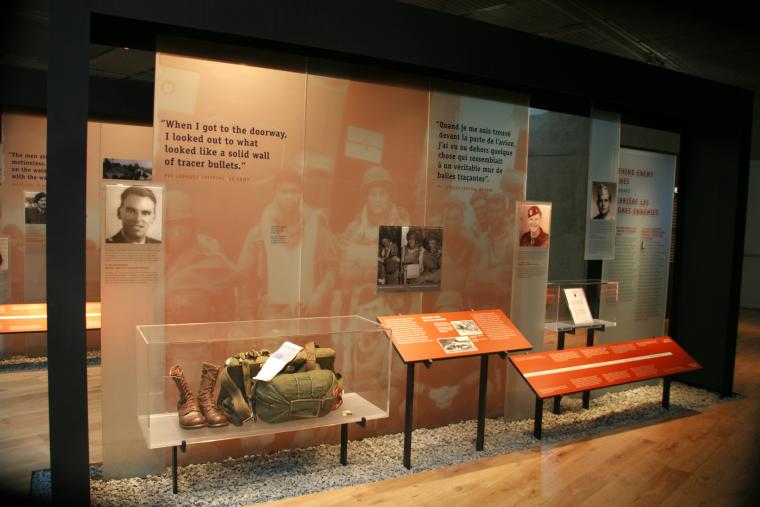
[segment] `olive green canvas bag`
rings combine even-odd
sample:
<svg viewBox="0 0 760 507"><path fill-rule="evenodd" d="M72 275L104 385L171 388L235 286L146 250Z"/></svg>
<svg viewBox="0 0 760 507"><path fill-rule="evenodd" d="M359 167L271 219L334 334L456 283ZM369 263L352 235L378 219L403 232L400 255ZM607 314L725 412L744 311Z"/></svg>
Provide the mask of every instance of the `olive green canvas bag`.
<svg viewBox="0 0 760 507"><path fill-rule="evenodd" d="M321 417L338 408L342 403L343 386L341 376L334 372L335 350L328 348L321 348L310 342L269 382L259 381L254 379L271 353L266 350L258 351L252 350L228 358L219 376L220 386L218 405L226 414L232 424L241 425L248 419L261 420L268 423L276 423L305 418Z"/></svg>

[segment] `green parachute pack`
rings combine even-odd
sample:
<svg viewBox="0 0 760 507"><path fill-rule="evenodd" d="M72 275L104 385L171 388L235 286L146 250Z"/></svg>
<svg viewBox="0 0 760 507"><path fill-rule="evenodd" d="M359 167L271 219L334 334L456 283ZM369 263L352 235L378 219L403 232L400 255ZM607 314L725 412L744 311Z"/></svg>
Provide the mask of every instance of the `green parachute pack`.
<svg viewBox="0 0 760 507"><path fill-rule="evenodd" d="M268 350L253 350L235 355L227 359L219 376L220 390L217 404L226 414L231 423L239 426L249 419L258 420L268 423L279 423L299 419L321 417L336 409L342 404L343 386L341 375L334 372L335 352L332 348L321 348L310 341L274 378L267 382L254 379L270 355Z"/></svg>

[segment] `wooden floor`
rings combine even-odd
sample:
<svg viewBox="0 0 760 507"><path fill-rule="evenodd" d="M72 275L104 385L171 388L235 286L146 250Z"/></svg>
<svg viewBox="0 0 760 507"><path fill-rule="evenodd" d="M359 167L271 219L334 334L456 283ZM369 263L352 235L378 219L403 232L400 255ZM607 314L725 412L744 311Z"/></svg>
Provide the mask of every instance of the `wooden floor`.
<svg viewBox="0 0 760 507"><path fill-rule="evenodd" d="M448 505L606 505L685 506L760 505L760 312L743 312L740 326L734 390L745 398L715 405L698 414L561 445L546 445L525 451L366 485L284 500L269 505L322 505L329 506L354 504L435 506ZM49 467L46 372L0 373L0 487L12 494L28 493L31 470ZM89 396L90 454L91 462L101 462L101 405L100 368L88 368Z"/></svg>
<svg viewBox="0 0 760 507"><path fill-rule="evenodd" d="M14 496L29 494L31 471L50 467L49 455L48 386L47 370L26 372L0 373L0 492ZM89 443L90 462L102 462L101 411L101 382L100 367L89 367L88 371L89 433Z"/></svg>
<svg viewBox="0 0 760 507"><path fill-rule="evenodd" d="M334 506L359 504L404 506L479 505L511 505L666 506L759 506L760 499L760 312L743 312L740 326L734 390L745 397L741 400L723 402L697 414L575 442L539 447L530 450L365 485L331 491L274 502L267 506Z"/></svg>

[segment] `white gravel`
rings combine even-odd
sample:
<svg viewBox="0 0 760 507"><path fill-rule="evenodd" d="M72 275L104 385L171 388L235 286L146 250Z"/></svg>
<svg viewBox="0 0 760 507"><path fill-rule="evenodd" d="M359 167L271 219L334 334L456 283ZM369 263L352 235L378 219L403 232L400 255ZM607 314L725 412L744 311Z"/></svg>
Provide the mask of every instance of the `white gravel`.
<svg viewBox="0 0 760 507"><path fill-rule="evenodd" d="M179 469L179 494L172 494L170 467L162 476L104 481L95 473L91 485L92 502L96 505L186 505L222 506L250 504L371 482L540 446L545 446L566 440L576 440L618 428L661 420L689 411L696 411L721 401L717 394L674 382L671 391L671 407L669 411L661 407L661 386L644 386L620 392L610 393L592 400L591 410L582 410L580 397L563 397L562 414L558 416L551 413L551 399L544 402L543 439L539 442L532 437L533 419L506 422L502 419L487 419L484 451L474 451L476 420L470 420L434 429L416 429L413 434L412 471L405 469L402 464L403 433L349 442L347 467L339 465L339 445L323 445L304 449L285 451L263 456L250 456L213 463L186 466Z"/></svg>

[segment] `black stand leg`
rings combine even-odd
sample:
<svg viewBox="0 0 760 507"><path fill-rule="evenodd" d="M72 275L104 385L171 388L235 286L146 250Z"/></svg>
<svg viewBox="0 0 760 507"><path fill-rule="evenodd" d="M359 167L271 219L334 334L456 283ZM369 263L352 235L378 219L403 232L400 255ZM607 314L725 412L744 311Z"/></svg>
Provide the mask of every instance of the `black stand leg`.
<svg viewBox="0 0 760 507"><path fill-rule="evenodd" d="M178 494L178 483L177 460L178 462L177 455L177 446L172 446L172 488L173 494Z"/></svg>
<svg viewBox="0 0 760 507"><path fill-rule="evenodd" d="M187 446L186 441L183 440L179 446L173 446L172 451L172 485L173 493L176 494L178 493L178 459L177 457L178 447L183 453L186 452Z"/></svg>
<svg viewBox="0 0 760 507"><path fill-rule="evenodd" d="M404 468L411 469L411 453L413 412L414 390L414 384L415 364L410 362L407 366L407 380L406 389L405 412L404 440L403 459Z"/></svg>
<svg viewBox="0 0 760 507"><path fill-rule="evenodd" d="M534 437L541 440L542 432L542 425L543 403L543 399L537 396L536 397L535 407L534 424Z"/></svg>
<svg viewBox="0 0 760 507"><path fill-rule="evenodd" d="M590 391L584 391L582 394L582 405L584 409L589 409L590 405ZM594 336L595 332L594 328L588 328L587 333L586 346L594 346Z"/></svg>
<svg viewBox="0 0 760 507"><path fill-rule="evenodd" d="M662 405L664 408L669 410L670 406L670 397L671 377L663 377L663 386Z"/></svg>
<svg viewBox="0 0 760 507"><path fill-rule="evenodd" d="M565 331L559 331L558 334L557 350L563 350L565 347ZM554 396L553 403L553 414L560 414L560 406L562 395Z"/></svg>
<svg viewBox="0 0 760 507"><path fill-rule="evenodd" d="M480 380L479 390L478 411L477 433L476 440L476 450L479 451L483 450L484 446L485 414L486 409L487 389L488 365L488 355L481 355Z"/></svg>
<svg viewBox="0 0 760 507"><path fill-rule="evenodd" d="M348 424L342 424L341 427L340 446L341 444L340 453L340 463L345 466L347 463L347 455L348 433Z"/></svg>

